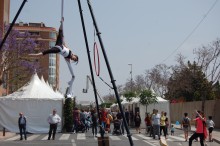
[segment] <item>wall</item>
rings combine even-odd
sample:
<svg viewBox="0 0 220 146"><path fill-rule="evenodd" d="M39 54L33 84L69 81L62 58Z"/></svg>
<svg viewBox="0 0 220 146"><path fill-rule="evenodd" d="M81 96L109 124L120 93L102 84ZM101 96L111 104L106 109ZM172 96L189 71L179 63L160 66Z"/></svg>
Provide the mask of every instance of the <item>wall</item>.
<svg viewBox="0 0 220 146"><path fill-rule="evenodd" d="M170 106L170 111L172 111L171 118L171 122L174 123L177 121L181 121L185 112L189 114L188 115L191 119L195 117L195 110L201 110L202 106L202 101L193 101L195 102L191 102L175 103L171 103ZM213 117L213 121L215 122L216 126L214 127L219 128L220 128L220 114L216 111L220 111L220 106L217 105L220 105L220 100L209 100L205 102L205 115L207 119L209 115Z"/></svg>

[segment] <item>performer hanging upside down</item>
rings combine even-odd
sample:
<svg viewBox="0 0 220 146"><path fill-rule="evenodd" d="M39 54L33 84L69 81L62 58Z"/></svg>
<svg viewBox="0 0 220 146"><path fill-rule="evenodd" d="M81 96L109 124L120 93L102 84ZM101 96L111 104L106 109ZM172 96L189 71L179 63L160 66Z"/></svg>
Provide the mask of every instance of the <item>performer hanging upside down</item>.
<svg viewBox="0 0 220 146"><path fill-rule="evenodd" d="M68 82L69 86L67 93L67 97L72 97L73 95L72 88L75 77L74 73L73 72L72 65L71 67L70 61L72 60L77 63L78 63L78 56L73 53L68 47L66 47L64 40L63 34L62 23L61 24L61 25L59 29L59 33L57 38L55 46L50 49L44 51L36 54L28 54L31 56L39 56L49 54L53 54L51 53L55 54L59 53L60 54L64 57L67 64L72 77L70 81Z"/></svg>

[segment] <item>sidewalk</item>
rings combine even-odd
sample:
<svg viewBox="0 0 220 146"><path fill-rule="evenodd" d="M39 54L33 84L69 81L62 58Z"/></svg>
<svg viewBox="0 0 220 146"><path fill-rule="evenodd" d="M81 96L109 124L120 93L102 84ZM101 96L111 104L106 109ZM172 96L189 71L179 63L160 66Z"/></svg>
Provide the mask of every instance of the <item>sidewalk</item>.
<svg viewBox="0 0 220 146"><path fill-rule="evenodd" d="M7 139L14 136L15 135L17 134L15 133L9 132L5 132L5 136L3 136L3 131L0 131L0 141L3 140Z"/></svg>
<svg viewBox="0 0 220 146"><path fill-rule="evenodd" d="M214 129L212 133L213 140L218 143L220 144L220 129ZM173 126L177 129L181 129L181 125L179 124L180 125L173 124L171 125L175 125ZM192 125L191 130L191 131L195 131L196 130L194 125L193 127Z"/></svg>

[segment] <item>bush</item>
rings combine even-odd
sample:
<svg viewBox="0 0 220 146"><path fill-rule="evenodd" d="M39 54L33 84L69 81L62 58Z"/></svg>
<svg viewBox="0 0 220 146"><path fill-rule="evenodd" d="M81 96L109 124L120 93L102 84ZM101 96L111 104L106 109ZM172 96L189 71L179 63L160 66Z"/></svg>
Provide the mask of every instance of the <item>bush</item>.
<svg viewBox="0 0 220 146"><path fill-rule="evenodd" d="M64 127L66 131L66 132L70 132L72 131L73 123L73 112L72 114L73 108L73 100L71 98L67 98L65 99L64 112Z"/></svg>

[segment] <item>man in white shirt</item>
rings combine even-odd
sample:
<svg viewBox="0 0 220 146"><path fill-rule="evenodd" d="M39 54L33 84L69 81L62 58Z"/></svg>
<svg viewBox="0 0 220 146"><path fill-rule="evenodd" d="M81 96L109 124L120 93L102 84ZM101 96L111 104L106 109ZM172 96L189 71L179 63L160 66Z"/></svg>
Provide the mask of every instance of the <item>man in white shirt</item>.
<svg viewBox="0 0 220 146"><path fill-rule="evenodd" d="M53 114L50 114L47 120L48 120L48 122L50 125L49 133L48 140L50 140L52 132L53 132L52 138L54 141L55 137L55 136L57 128L58 123L62 122L61 121L61 119L59 115L57 114L56 113L56 109L53 109Z"/></svg>

